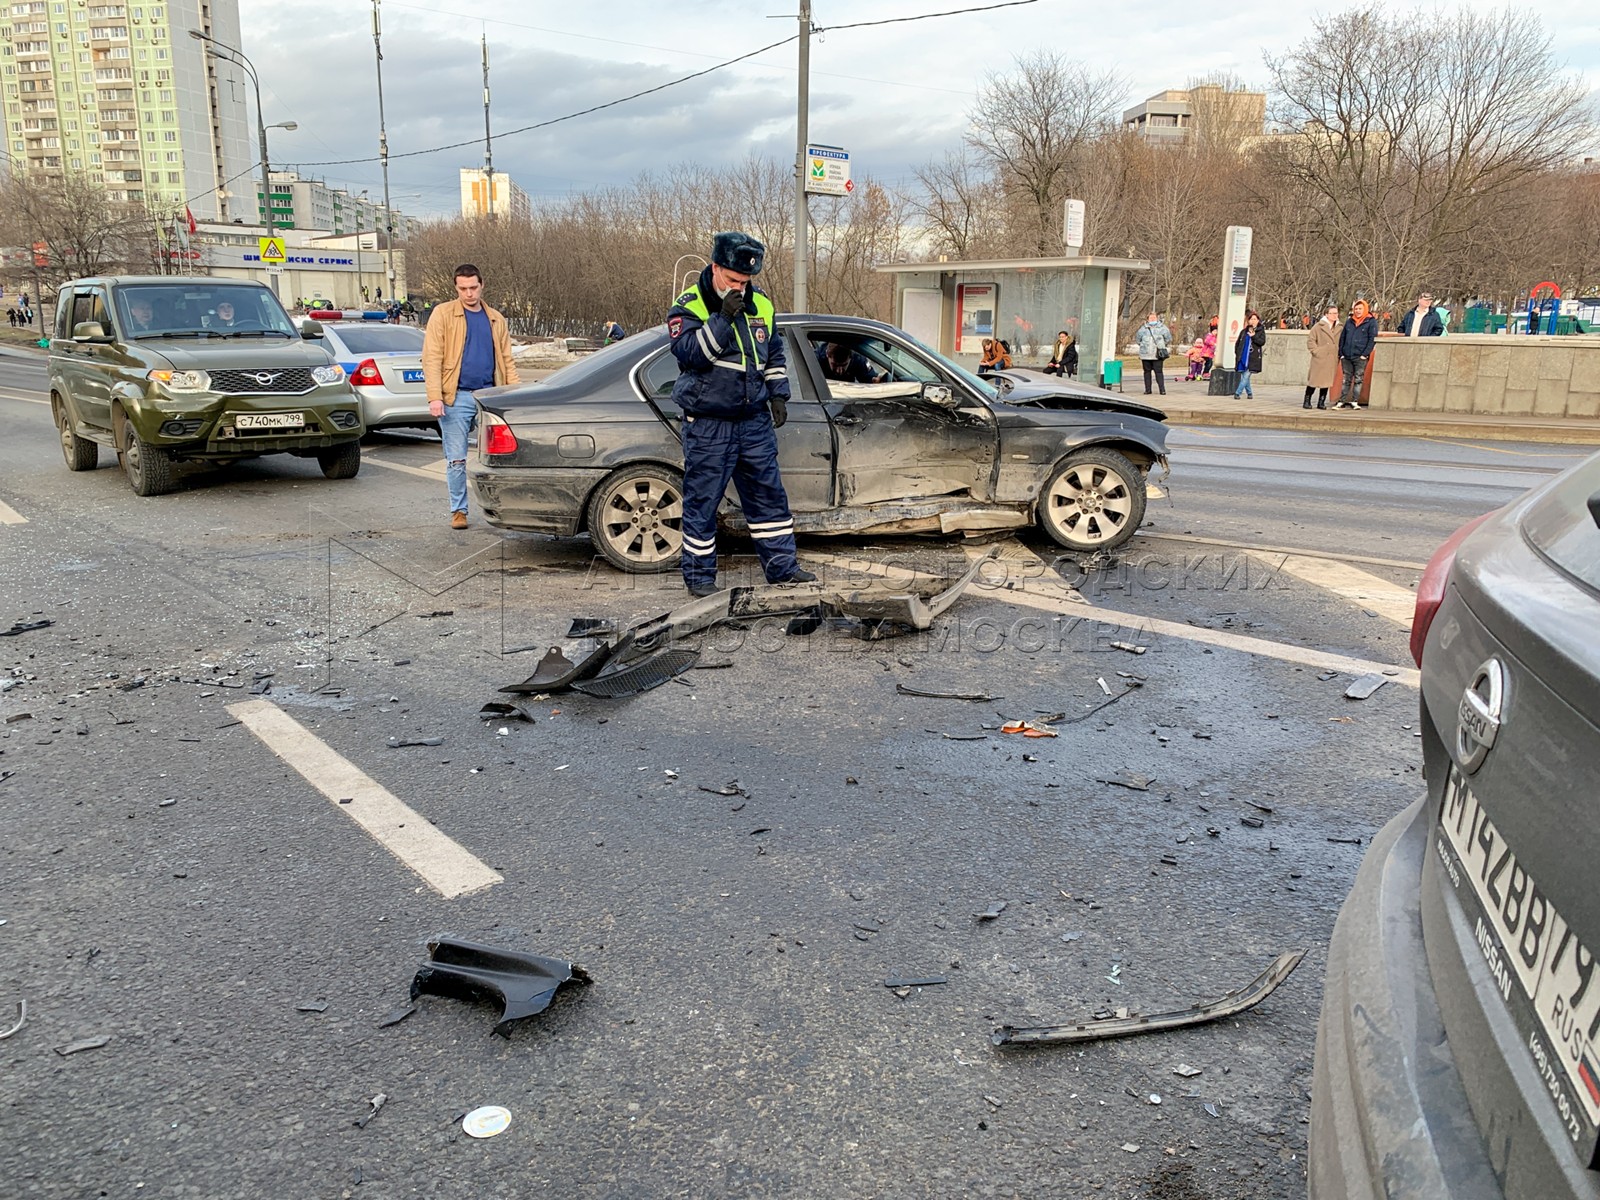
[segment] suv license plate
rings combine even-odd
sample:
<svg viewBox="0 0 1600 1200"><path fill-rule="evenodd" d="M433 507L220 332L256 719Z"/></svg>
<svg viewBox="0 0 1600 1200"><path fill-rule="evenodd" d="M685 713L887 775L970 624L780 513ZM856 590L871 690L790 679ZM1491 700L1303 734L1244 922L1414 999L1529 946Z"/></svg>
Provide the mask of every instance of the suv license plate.
<svg viewBox="0 0 1600 1200"><path fill-rule="evenodd" d="M297 428L305 425L304 412L291 413L261 413L253 414L247 413L237 414L235 420L236 427L240 429L264 429Z"/></svg>

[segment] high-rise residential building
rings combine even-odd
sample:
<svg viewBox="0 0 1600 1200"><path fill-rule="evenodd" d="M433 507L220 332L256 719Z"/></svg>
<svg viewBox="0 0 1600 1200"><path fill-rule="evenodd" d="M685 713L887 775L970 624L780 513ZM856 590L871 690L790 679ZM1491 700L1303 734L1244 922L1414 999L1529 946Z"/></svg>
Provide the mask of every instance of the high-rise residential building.
<svg viewBox="0 0 1600 1200"><path fill-rule="evenodd" d="M0 0L0 64L2 74L7 169L50 174L82 173L106 188L112 201L141 203L159 215L181 212L186 204L198 219L257 220L250 169L255 158L250 142L246 102L251 84L242 68L206 53L206 43L188 35L195 28L227 46L240 47L238 0L176 0L131 4L87 0Z"/></svg>
<svg viewBox="0 0 1600 1200"><path fill-rule="evenodd" d="M531 207L527 194L503 172L494 172L491 185L487 172L481 168L461 168L460 176L461 213L465 218L492 216L524 220L531 216Z"/></svg>
<svg viewBox="0 0 1600 1200"><path fill-rule="evenodd" d="M1124 128L1152 142L1175 144L1182 141L1197 125L1208 123L1218 128L1213 131L1232 141L1241 142L1262 137L1265 123L1266 97L1264 93L1228 89L1218 84L1201 84L1189 89L1171 89L1158 93L1123 113Z"/></svg>
<svg viewBox="0 0 1600 1200"><path fill-rule="evenodd" d="M326 231L340 236L361 231L371 233L383 225L385 215L381 197L373 198L367 193L351 193L347 188L331 186L325 181L301 176L299 172L272 170L273 222L276 228ZM396 240L404 240L409 234L413 219L394 208L391 212ZM260 220L264 222L265 212L258 186L257 195Z"/></svg>

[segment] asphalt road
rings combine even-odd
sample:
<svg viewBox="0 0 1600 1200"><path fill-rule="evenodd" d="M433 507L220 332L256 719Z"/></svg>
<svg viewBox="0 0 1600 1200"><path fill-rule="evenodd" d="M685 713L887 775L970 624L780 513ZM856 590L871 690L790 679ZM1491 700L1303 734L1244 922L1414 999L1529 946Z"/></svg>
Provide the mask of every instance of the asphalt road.
<svg viewBox="0 0 1600 1200"><path fill-rule="evenodd" d="M412 434L375 435L355 481L325 481L313 464L279 458L194 474L183 492L139 500L111 461L76 476L61 465L37 358L0 357L0 622L54 621L0 643L0 1029L25 997L28 1022L0 1045L0 1178L15 1197L1104 1196L1203 1200L1303 1197L1309 1083L1325 943L1367 838L1421 791L1404 616L1420 567L1452 529L1579 458L1563 448L1191 429L1173 432L1174 471L1125 554L1086 570L1031 533L1001 544L1002 558L927 637L868 644L828 632L786 637L781 622L707 635L702 670L626 702L557 695L533 705L536 723L479 720L478 707L524 675L573 615L640 619L683 598L674 578L625 579L594 562L586 541L449 531L436 442ZM580 962L594 978L498 1039L491 1006L426 995L395 1025L429 938L445 933ZM1308 952L1301 969L1254 1011L1219 1023L1118 1041L1020 1051L992 1047L993 1027L1182 1008L1244 984L1286 949ZM967 562L957 543L814 540L801 557L839 572L838 556L950 574ZM482 1142L461 1134L461 1114L490 1103L511 1111L509 1129ZM999 734L999 719L1059 713L1055 739ZM1368 701L1342 697L1354 673L1396 670ZM992 695L979 703L900 696L895 684ZM894 974L947 979L900 993L884 984ZM451 896L461 869L488 886Z"/></svg>

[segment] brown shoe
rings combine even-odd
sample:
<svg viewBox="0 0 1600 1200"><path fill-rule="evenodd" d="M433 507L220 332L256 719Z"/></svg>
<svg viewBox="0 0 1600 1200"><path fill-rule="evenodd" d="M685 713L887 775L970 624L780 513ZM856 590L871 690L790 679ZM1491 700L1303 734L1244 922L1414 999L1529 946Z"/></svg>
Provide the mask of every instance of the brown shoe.
<svg viewBox="0 0 1600 1200"><path fill-rule="evenodd" d="M452 513L451 522L451 527L458 530L468 528L468 522L467 513L460 511Z"/></svg>

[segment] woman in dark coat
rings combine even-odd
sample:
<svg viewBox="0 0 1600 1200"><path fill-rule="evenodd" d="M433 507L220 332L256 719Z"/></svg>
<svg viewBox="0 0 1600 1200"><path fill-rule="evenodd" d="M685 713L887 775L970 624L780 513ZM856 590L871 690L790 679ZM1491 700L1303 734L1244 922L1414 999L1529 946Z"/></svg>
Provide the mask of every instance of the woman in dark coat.
<svg viewBox="0 0 1600 1200"><path fill-rule="evenodd" d="M1261 372L1266 332L1262 326L1257 311L1247 311L1245 323L1236 339L1235 348L1235 363L1240 377L1233 397L1247 396L1253 399L1253 390L1251 386L1251 375Z"/></svg>

